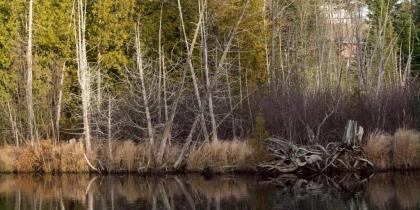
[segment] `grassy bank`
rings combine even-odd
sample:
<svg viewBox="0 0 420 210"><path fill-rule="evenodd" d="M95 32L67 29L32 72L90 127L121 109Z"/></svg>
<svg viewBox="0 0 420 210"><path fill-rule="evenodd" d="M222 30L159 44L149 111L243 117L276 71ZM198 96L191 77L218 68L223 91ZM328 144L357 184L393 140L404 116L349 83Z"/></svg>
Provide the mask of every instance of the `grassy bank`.
<svg viewBox="0 0 420 210"><path fill-rule="evenodd" d="M8 145L0 147L0 172L33 172L56 173L80 173L93 171L118 173L125 172L138 172L142 173L153 172L172 172L176 170L173 167L181 152L181 146L174 144L167 147L163 160L159 165L155 158L157 149L146 143L135 143L132 141L116 141L111 144L111 152L106 144L97 143L94 150L90 153L86 153L83 144L79 142L72 144L65 143L55 144L50 140L44 140L34 146L24 146L19 148ZM225 173L234 170L245 170L249 171L255 165L253 149L246 142L236 141L220 141L202 145L201 147L192 148L183 162L182 167L176 171L189 172L204 172Z"/></svg>
<svg viewBox="0 0 420 210"><path fill-rule="evenodd" d="M373 133L369 135L363 149L368 159L374 163L376 169L381 170L397 170L416 169L420 169L420 134L418 131L405 129L399 129L392 135L388 133L378 132Z"/></svg>
<svg viewBox="0 0 420 210"><path fill-rule="evenodd" d="M30 172L53 173L81 173L97 171L103 173L120 173L131 172L142 173L165 172L226 173L233 172L256 171L257 165L261 163L262 159L267 160L270 156L267 151L247 141L219 141L192 147L184 159L180 168L175 169L174 166L181 153L181 145L173 144L167 147L161 164L156 161L157 148L147 143L136 143L132 141L113 141L111 145L98 142L94 144L94 150L90 153L86 153L83 142L54 144L52 140L44 140L34 146L25 145L18 148L10 145L0 146L0 172ZM373 170L408 170L420 168L420 133L414 130L404 129L398 129L393 135L382 132L375 132L366 136L362 145L362 149L366 158L374 164Z"/></svg>

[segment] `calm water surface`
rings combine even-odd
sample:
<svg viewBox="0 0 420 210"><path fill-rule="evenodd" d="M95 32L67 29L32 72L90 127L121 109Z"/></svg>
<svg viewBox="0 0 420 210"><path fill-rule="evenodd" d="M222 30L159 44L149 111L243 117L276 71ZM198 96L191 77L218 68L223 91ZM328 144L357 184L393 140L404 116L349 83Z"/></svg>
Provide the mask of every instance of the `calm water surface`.
<svg viewBox="0 0 420 210"><path fill-rule="evenodd" d="M403 174L399 173L377 174L363 177L353 174L349 174L333 177L321 176L299 179L294 176L285 176L269 180L246 176L219 176L209 179L199 176L184 176L144 177L133 175L116 176L70 175L55 176L51 175L0 175L0 209L14 210L63 210L92 209L96 210L155 209L221 209L232 210L253 209L257 210L282 209L310 210L317 209L351 210L356 209L420 209L420 173Z"/></svg>

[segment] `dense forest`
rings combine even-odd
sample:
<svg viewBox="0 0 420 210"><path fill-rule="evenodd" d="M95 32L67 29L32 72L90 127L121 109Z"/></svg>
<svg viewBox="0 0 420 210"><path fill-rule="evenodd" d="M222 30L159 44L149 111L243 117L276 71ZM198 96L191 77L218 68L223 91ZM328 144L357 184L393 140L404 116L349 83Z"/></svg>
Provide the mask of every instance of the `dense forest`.
<svg viewBox="0 0 420 210"><path fill-rule="evenodd" d="M57 144L73 138L83 140L83 146L88 152L106 146L112 158L112 145L122 140L150 145L158 163L162 162L167 148L172 145L184 146L182 154L192 145L197 148L204 144L233 139L258 147L262 140L270 136L277 136L299 144L325 143L340 140L348 119L356 120L365 129L365 133L380 131L393 133L399 128L417 128L420 122L419 76L420 70L420 3L415 0L176 0L169 1L109 0L0 0L0 138L4 144L17 146L38 144L45 138Z"/></svg>

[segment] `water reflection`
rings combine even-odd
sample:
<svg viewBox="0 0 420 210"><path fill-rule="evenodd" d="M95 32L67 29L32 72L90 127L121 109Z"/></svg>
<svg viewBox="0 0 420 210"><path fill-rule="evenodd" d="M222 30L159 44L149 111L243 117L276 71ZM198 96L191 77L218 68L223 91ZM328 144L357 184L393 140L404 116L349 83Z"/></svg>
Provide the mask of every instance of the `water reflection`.
<svg viewBox="0 0 420 210"><path fill-rule="evenodd" d="M418 209L420 205L420 183L419 174L377 174L367 177L350 174L332 177L322 176L307 177L306 179L300 179L291 175L285 175L274 179L262 180L255 177L237 176L222 176L209 179L199 176L186 176L144 177L132 175L116 176L74 175L69 174L60 176L48 175L39 176L31 174L21 175L0 175L0 209L32 210L51 209L65 210L72 209L82 209L97 210L108 209L112 210L131 209L227 209L256 209L260 210L271 209L402 209Z"/></svg>

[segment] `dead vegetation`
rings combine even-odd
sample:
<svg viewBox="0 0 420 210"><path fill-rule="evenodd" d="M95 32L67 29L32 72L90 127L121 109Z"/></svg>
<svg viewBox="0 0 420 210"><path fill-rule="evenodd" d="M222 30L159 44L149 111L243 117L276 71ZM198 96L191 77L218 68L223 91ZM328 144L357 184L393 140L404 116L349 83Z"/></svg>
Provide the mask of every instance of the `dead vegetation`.
<svg viewBox="0 0 420 210"><path fill-rule="evenodd" d="M113 141L111 146L112 150L110 154L108 147L104 147L100 142L94 143L92 152L86 153L85 149L82 142L71 143L62 143L55 145L52 140L44 140L34 146L22 146L19 148L8 145L5 145L0 148L0 171L5 172L41 172L46 173L89 172L97 170L104 173L114 172L118 173L123 172L137 172L141 173L150 172L156 172L175 171L173 167L181 152L181 148L178 144L173 144L167 147L164 153L163 160L159 165L156 159L156 148L146 143L136 143L132 141ZM247 143L236 140L234 141L220 141L209 143L205 143L200 147L190 149L188 156L185 161L183 169L195 172L201 172L208 170L215 172L224 172L243 169L247 167L251 167L254 156L253 149Z"/></svg>
<svg viewBox="0 0 420 210"><path fill-rule="evenodd" d="M346 170L351 171L369 169L377 170L414 169L420 168L420 133L414 130L404 129L399 129L392 135L381 132L370 133L362 145L359 140L355 140L350 144L346 144L344 140L339 143L330 143L323 146L317 143L309 145L298 145L286 140L278 138L270 138L263 141L266 145L265 155L270 154L270 158L260 158L261 152L246 141L235 140L229 141L213 141L209 143L197 144L190 147L185 155L185 159L179 168L174 167L182 152L182 146L174 143L166 147L162 160L159 164L156 158L157 147L147 143L138 143L131 141L112 141L110 147L104 146L103 142L94 142L92 152L87 153L82 142L54 144L53 140L44 140L34 146L24 145L18 148L10 145L0 146L0 172L41 172L45 173L90 172L94 171L106 173L137 172L141 173L154 172L172 172L181 170L191 172L206 172L223 173L237 171L256 171L256 166L268 172L293 173L302 168L312 171L321 172L331 169ZM353 140L360 137L352 136Z"/></svg>
<svg viewBox="0 0 420 210"><path fill-rule="evenodd" d="M419 153L420 149L420 133L414 130L404 129L398 129L394 135L378 132L371 134L368 138L366 143L363 147L363 149L366 154L367 158L373 162L377 168L382 170L389 169L415 169L420 168L420 157Z"/></svg>
<svg viewBox="0 0 420 210"><path fill-rule="evenodd" d="M186 162L187 170L196 171L201 171L209 169L215 172L225 172L234 169L251 169L254 165L253 161L254 157L254 149L247 144L246 142L242 142L237 140L232 141L214 141L208 144L203 145L202 147L191 151L188 157Z"/></svg>
<svg viewBox="0 0 420 210"><path fill-rule="evenodd" d="M374 166L365 156L360 146L364 131L362 127L358 125L356 121L350 120L346 124L344 133L341 142L333 142L329 143L325 146L315 142L313 144L301 145L296 144L289 140L278 138L270 138L266 140L266 147L272 156L271 160L262 162L258 165L261 169L270 173L295 173L301 170L308 170L312 172L319 173L332 170L347 171L363 170Z"/></svg>

